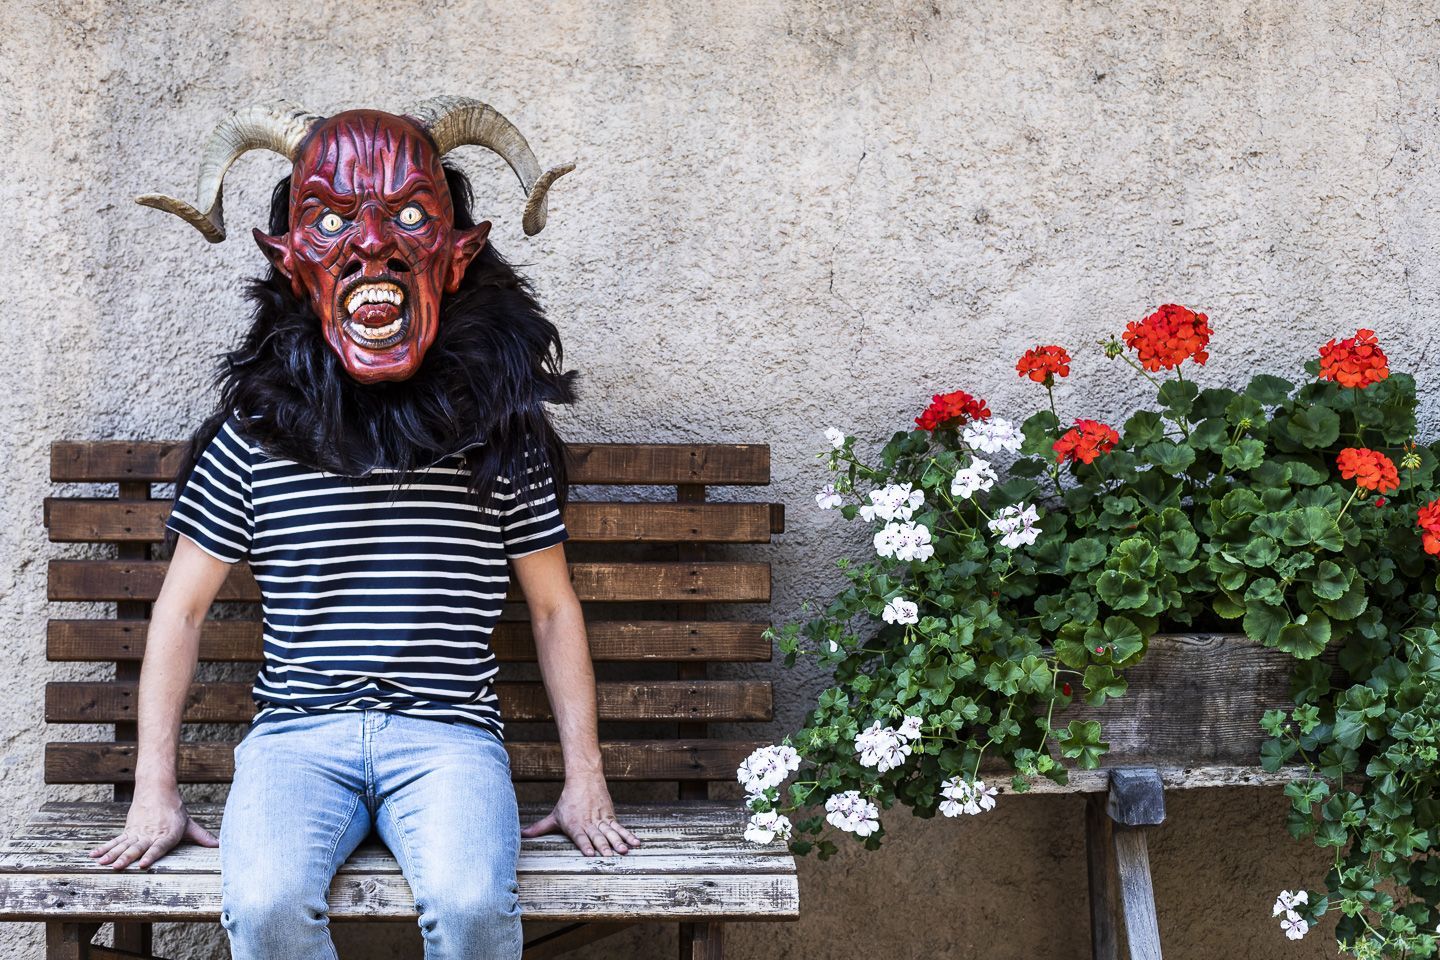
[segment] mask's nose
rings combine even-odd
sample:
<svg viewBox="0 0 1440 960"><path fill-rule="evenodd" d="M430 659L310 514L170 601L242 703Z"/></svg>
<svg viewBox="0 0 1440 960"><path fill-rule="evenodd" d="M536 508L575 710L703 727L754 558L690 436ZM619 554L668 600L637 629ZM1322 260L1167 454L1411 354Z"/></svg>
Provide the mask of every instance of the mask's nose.
<svg viewBox="0 0 1440 960"><path fill-rule="evenodd" d="M358 232L353 246L355 251L363 257L377 260L389 257L396 249L390 223L381 210L374 206L368 206L360 212L357 224Z"/></svg>

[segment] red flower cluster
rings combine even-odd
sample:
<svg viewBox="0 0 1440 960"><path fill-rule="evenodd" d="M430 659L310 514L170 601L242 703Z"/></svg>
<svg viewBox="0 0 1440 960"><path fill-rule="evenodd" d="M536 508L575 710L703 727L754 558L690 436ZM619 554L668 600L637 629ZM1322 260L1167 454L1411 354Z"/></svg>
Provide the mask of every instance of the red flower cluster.
<svg viewBox="0 0 1440 960"><path fill-rule="evenodd" d="M991 414L986 402L963 391L955 391L950 393L933 395L932 401L920 417L915 418L915 423L922 429L933 431L942 427L953 427L988 418Z"/></svg>
<svg viewBox="0 0 1440 960"><path fill-rule="evenodd" d="M1389 375L1388 359L1380 346L1373 330L1359 329L1354 337L1338 341L1332 338L1328 343L1320 348L1321 364L1319 378L1336 382L1345 387L1363 388L1386 379Z"/></svg>
<svg viewBox="0 0 1440 960"><path fill-rule="evenodd" d="M1054 378L1068 376L1071 357L1065 349L1057 345L1046 345L1033 348L1027 351L1017 363L1017 371L1021 377L1027 377L1036 383L1053 384Z"/></svg>
<svg viewBox="0 0 1440 960"><path fill-rule="evenodd" d="M1418 512L1417 525L1422 531L1422 542L1426 552L1433 555L1440 554L1440 498L1420 508Z"/></svg>
<svg viewBox="0 0 1440 960"><path fill-rule="evenodd" d="M1097 421L1077 418L1075 427L1067 431L1053 446L1058 462L1077 461L1090 464L1101 454L1109 452L1120 439L1118 433L1109 426Z"/></svg>
<svg viewBox="0 0 1440 960"><path fill-rule="evenodd" d="M1125 344L1135 350L1143 367L1151 372L1178 367L1185 359L1193 359L1197 364L1204 365L1208 359L1207 346L1212 332L1206 315L1176 304L1164 304L1154 313L1138 322L1131 322L1121 336Z"/></svg>
<svg viewBox="0 0 1440 960"><path fill-rule="evenodd" d="M1342 478L1355 479L1357 487L1386 494L1399 488L1399 479L1396 467L1392 460L1382 453L1366 448L1345 448L1339 454L1337 462Z"/></svg>

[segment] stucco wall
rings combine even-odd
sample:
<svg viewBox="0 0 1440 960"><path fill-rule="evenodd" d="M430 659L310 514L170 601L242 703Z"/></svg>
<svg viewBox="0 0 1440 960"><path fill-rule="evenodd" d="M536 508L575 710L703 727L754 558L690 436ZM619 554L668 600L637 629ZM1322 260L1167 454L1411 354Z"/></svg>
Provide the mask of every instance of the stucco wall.
<svg viewBox="0 0 1440 960"><path fill-rule="evenodd" d="M9 380L0 461L0 620L7 668L0 677L0 834L47 796L87 796L41 784L43 649L47 445L57 437L180 436L208 409L212 358L247 322L238 283L262 262L247 236L283 163L267 155L242 159L226 191L233 241L211 248L179 222L130 202L141 191L190 191L194 144L231 106L284 95L326 112L355 104L395 108L438 91L482 95L528 132L544 163L576 158L580 169L555 189L551 225L537 241L520 238L518 193L497 162L473 148L466 158L501 249L528 268L564 334L567 360L582 372L583 402L560 421L570 439L762 441L772 444L777 496L790 504L789 529L775 553L778 617L834 582L832 559L853 547L813 505L822 428L833 423L878 443L937 391L962 387L987 396L998 413L1023 416L1040 398L1013 374L1014 357L1034 341L1069 343L1078 359L1060 398L1068 414L1117 415L1138 392L1092 345L1156 303L1172 299L1206 309L1217 331L1208 377L1234 383L1256 367L1291 373L1318 342L1362 324L1379 328L1397 368L1425 369L1436 351L1440 23L1434 3L1305 0L759 3L370 3L71 2L20 0L0 31L0 188L8 236ZM984 819L922 823L894 813L884 851L803 865L804 921L734 931L734 957L963 956L1070 959L1087 951L1080 800L1012 797ZM1268 913L1276 889L1320 882L1324 857L1284 836L1278 793L1205 791L1173 797L1152 851L1168 957L1326 957L1328 926L1298 946L1284 941ZM347 957L419 957L417 932L344 930ZM216 928L166 928L166 957L224 957ZM662 956L673 951L673 931L653 929L620 937L591 956ZM794 723L818 677L773 669L785 724ZM38 927L7 925L0 934L5 957L41 957Z"/></svg>

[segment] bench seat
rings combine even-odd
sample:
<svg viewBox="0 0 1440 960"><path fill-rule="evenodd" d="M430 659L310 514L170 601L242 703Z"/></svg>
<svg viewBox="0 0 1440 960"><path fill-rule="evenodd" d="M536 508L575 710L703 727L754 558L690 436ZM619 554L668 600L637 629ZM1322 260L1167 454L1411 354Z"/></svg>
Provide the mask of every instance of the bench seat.
<svg viewBox="0 0 1440 960"><path fill-rule="evenodd" d="M738 802L701 801L683 806L621 806L616 813L643 842L626 856L585 857L561 834L523 840L518 872L522 910L527 921L598 921L789 920L797 918L799 901L795 861L783 842L759 846L741 839L747 815ZM116 871L89 858L86 851L123 830L128 804L121 802L84 803L50 802L0 850L0 921L28 920L213 922L219 919L221 889L219 849L185 843L148 869ZM363 843L339 870L328 895L333 919L400 920L417 918L412 896L393 855L374 837ZM189 805L194 818L213 833L218 833L223 806L217 804ZM529 823L549 810L522 806L522 822Z"/></svg>

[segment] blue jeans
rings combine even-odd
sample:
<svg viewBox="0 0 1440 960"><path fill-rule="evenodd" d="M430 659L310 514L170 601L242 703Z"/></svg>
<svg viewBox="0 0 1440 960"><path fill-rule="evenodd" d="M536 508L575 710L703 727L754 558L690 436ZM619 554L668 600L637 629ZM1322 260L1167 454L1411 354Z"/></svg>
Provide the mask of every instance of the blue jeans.
<svg viewBox="0 0 1440 960"><path fill-rule="evenodd" d="M327 889L336 870L374 828L395 856L415 898L427 960L510 960L521 956L522 940L516 868L520 843L518 811L507 754L498 736L479 726L406 716L378 710L278 716L253 727L235 749L236 769L221 828L222 924L228 935L233 960L337 960L328 925Z"/></svg>

